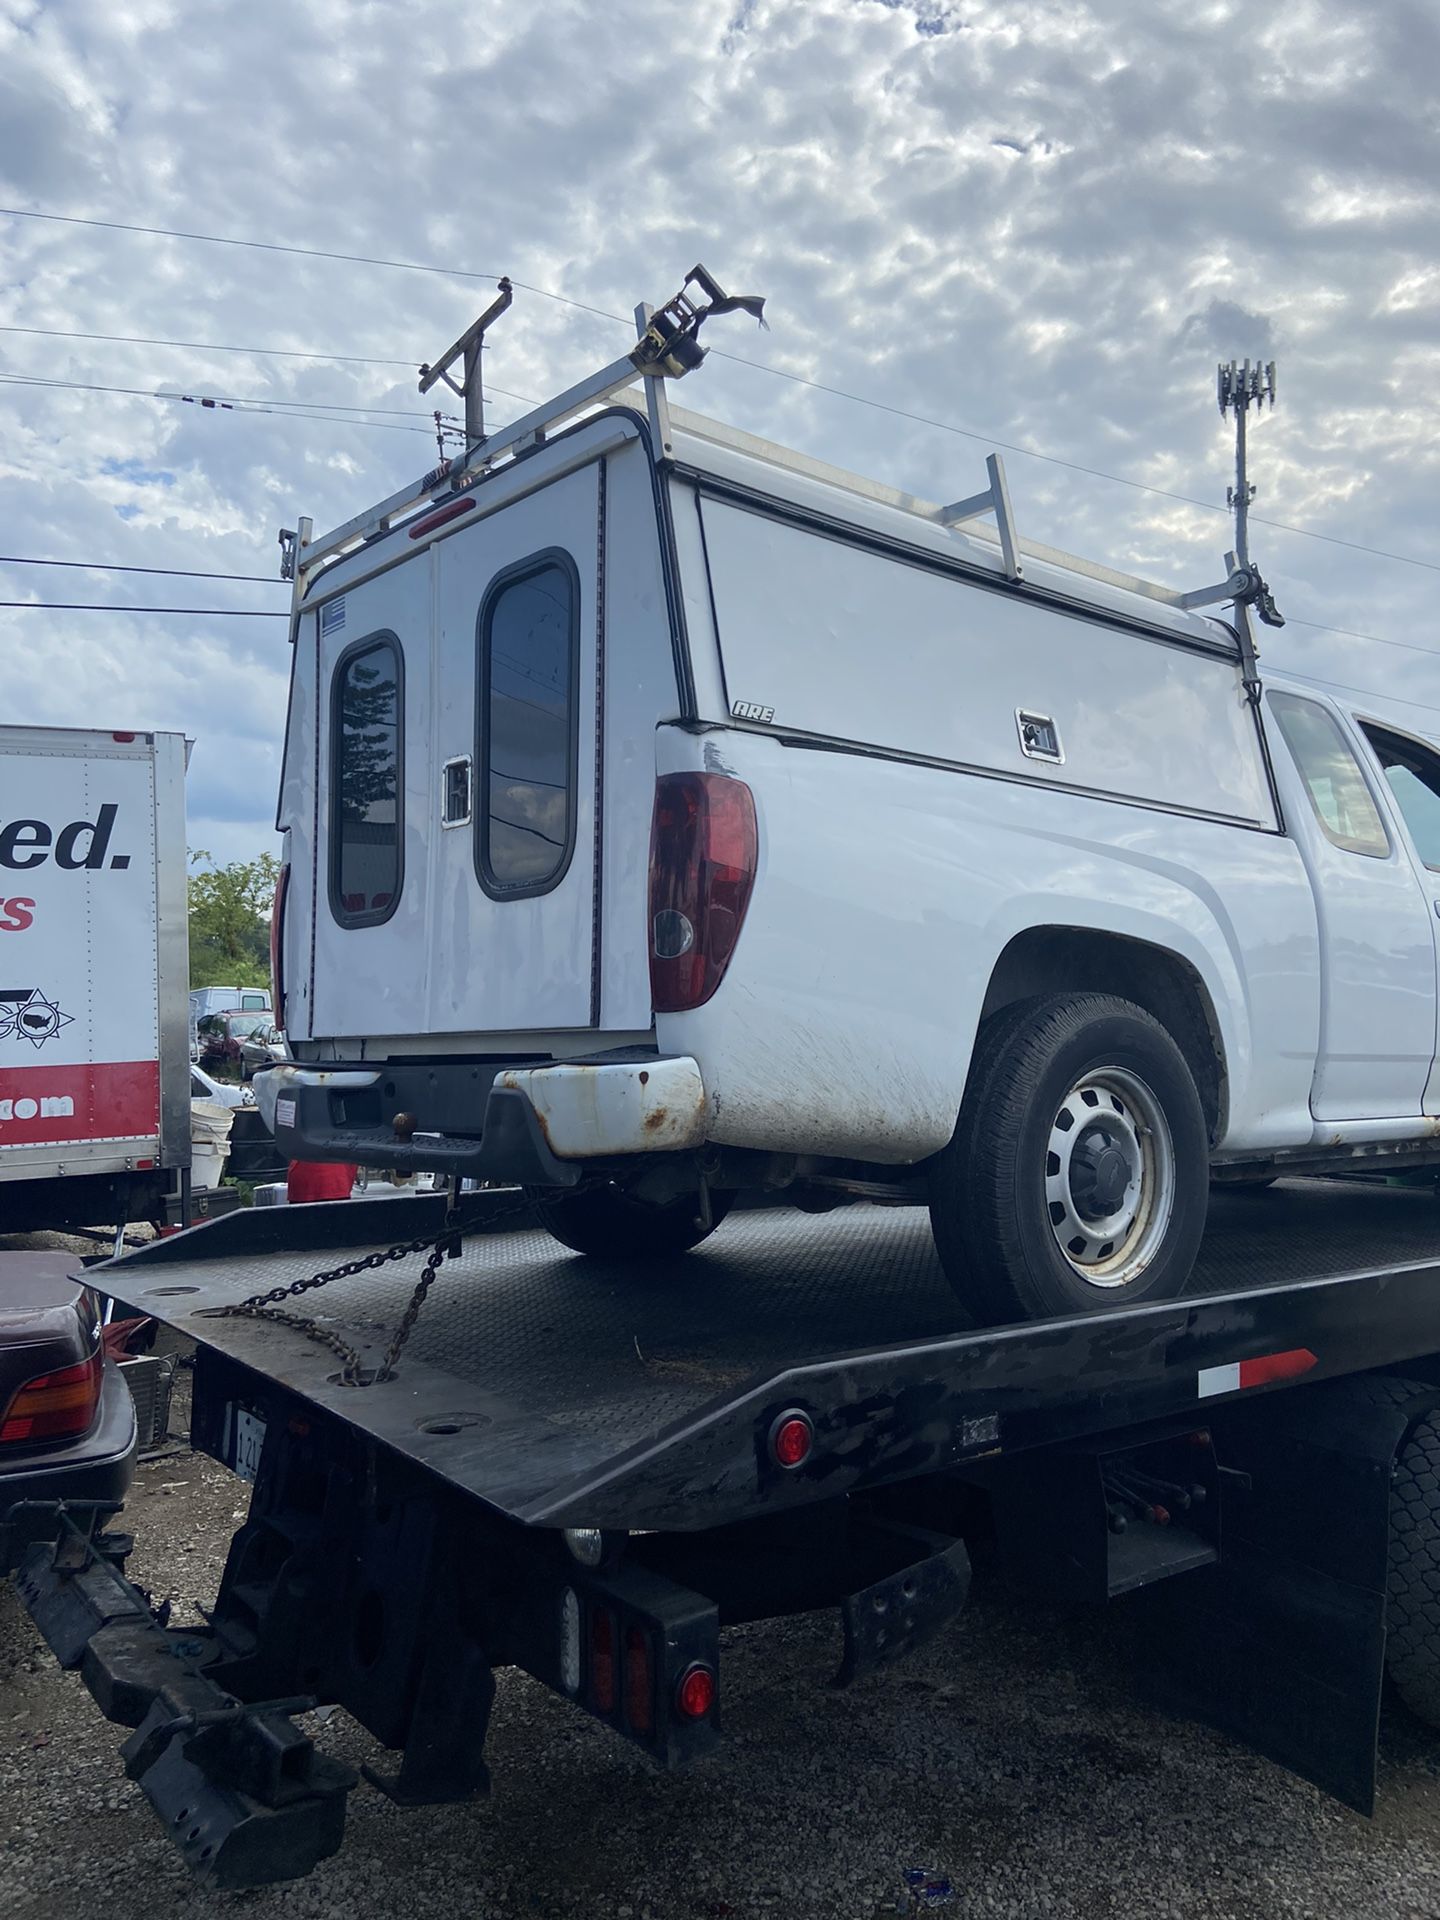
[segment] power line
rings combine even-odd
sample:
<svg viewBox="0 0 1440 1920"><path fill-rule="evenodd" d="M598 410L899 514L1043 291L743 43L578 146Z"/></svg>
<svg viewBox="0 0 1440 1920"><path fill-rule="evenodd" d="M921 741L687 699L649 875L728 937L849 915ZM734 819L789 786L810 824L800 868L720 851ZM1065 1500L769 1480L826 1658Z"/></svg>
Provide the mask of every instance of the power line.
<svg viewBox="0 0 1440 1920"><path fill-rule="evenodd" d="M0 326L0 333L55 339L68 339L117 344L137 344L211 352L308 360L346 365L385 367L403 367L413 372L417 369L414 360L388 357L363 356L252 345L189 341L147 336L130 336L5 324ZM484 389L485 397L501 396L514 399L531 406L541 404L536 399L486 382Z"/></svg>
<svg viewBox="0 0 1440 1920"><path fill-rule="evenodd" d="M190 395L0 372L0 383L39 389L54 389L136 397L148 400L193 404L205 410L212 408L252 414L267 414L274 417L371 428L376 430L405 431L433 437L434 427L402 425L366 417L340 421L333 417L336 412L345 411L363 414L375 410L332 407L330 412L300 411L302 407L313 408L329 404L321 402L264 402L243 397Z"/></svg>
<svg viewBox="0 0 1440 1920"><path fill-rule="evenodd" d="M415 372L416 362L394 358L328 353L272 347L246 346L142 336L128 336L7 324L0 326L0 333L55 339L68 339L119 344L138 344L212 352L333 362L339 364L385 367L402 367Z"/></svg>
<svg viewBox="0 0 1440 1920"><path fill-rule="evenodd" d="M92 611L133 614L176 614L201 617L237 617L289 619L288 612L273 610L257 610L214 608L136 606L114 603L62 603L14 600L0 600L0 608L15 610Z"/></svg>
<svg viewBox="0 0 1440 1920"><path fill-rule="evenodd" d="M276 586L283 584L277 577L141 566L118 563L47 559L28 556L0 556L0 565L22 565L186 578L252 582Z"/></svg>
<svg viewBox="0 0 1440 1920"><path fill-rule="evenodd" d="M717 357L830 396L1051 465L1213 513L1228 514L1228 507L1116 474L916 412L718 348L712 350ZM496 283L498 274L425 263L342 253L293 245L35 211L0 207L0 215L242 248ZM1438 573L1440 564L1252 514L1252 523ZM520 290L628 328L632 323L624 316L512 277L512 284Z"/></svg>
<svg viewBox="0 0 1440 1920"><path fill-rule="evenodd" d="M414 262L405 262L252 239L225 236L29 210L0 207L0 215L83 227L202 242L304 257L445 275L451 277L498 282L499 275Z"/></svg>

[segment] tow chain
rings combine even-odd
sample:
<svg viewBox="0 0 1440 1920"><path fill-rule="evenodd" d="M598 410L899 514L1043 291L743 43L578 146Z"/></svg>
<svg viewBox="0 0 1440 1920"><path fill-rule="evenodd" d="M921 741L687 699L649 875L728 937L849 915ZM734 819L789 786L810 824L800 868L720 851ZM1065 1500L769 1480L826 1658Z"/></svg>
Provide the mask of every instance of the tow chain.
<svg viewBox="0 0 1440 1920"><path fill-rule="evenodd" d="M447 1208L440 1234L399 1243L383 1251L376 1251L234 1304L210 1309L212 1317L248 1317L287 1327L331 1349L342 1361L341 1383L356 1386L379 1384L393 1377L395 1365L414 1328L429 1291L446 1260L459 1257L464 1236L482 1225L488 1230L510 1218L532 1212L529 1199L484 1216L462 1220L456 1207ZM309 1316L285 1311L279 1303L369 1270L375 1270L423 1252L429 1255L379 1367L368 1372L361 1354L337 1333Z"/></svg>

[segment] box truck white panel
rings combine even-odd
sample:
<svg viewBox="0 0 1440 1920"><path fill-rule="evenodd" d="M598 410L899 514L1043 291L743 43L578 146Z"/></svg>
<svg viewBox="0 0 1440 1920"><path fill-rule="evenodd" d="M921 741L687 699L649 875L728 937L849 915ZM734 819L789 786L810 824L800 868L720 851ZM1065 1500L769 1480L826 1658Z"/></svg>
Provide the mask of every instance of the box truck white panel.
<svg viewBox="0 0 1440 1920"><path fill-rule="evenodd" d="M72 1181L95 1175L146 1175L177 1171L189 1163L184 783L185 749L181 736L0 727L0 1183Z"/></svg>

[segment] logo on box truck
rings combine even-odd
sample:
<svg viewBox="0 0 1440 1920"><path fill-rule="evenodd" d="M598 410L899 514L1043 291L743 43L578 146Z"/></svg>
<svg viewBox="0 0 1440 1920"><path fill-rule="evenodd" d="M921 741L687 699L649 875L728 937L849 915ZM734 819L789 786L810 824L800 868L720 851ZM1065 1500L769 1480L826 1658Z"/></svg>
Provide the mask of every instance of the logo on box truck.
<svg viewBox="0 0 1440 1920"><path fill-rule="evenodd" d="M0 867L23 870L38 868L53 858L56 865L65 870L99 870L104 866L118 813L118 806L108 803L99 807L95 821L77 820L55 830L48 822L34 818L14 819L0 826ZM117 853L110 856L107 866L116 871L130 866L130 855Z"/></svg>
<svg viewBox="0 0 1440 1920"><path fill-rule="evenodd" d="M23 1121L37 1118L68 1118L75 1114L74 1100L70 1095L32 1097L0 1098L0 1123L18 1120Z"/></svg>

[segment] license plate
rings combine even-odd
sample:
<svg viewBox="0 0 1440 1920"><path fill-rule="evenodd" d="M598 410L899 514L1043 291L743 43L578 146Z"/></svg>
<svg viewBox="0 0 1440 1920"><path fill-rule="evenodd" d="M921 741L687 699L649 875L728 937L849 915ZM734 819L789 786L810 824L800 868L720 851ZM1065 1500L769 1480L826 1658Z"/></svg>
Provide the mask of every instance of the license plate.
<svg viewBox="0 0 1440 1920"><path fill-rule="evenodd" d="M234 1447L233 1470L241 1480L253 1483L257 1480L265 1433L265 1420L237 1406L234 1410Z"/></svg>

